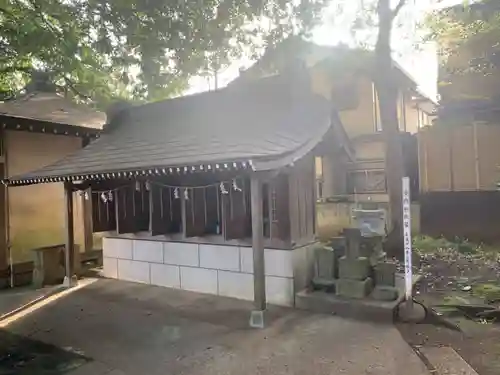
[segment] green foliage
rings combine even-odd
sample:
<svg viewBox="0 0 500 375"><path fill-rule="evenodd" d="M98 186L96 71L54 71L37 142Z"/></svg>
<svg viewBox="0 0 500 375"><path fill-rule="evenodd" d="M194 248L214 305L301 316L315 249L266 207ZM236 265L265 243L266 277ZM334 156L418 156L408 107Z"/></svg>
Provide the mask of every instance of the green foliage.
<svg viewBox="0 0 500 375"><path fill-rule="evenodd" d="M500 286L496 283L481 283L473 286L472 291L473 295L484 299L485 301L490 302L500 301Z"/></svg>
<svg viewBox="0 0 500 375"><path fill-rule="evenodd" d="M418 235L413 238L413 246L416 252L423 254L430 254L438 252L444 250L448 251L449 250L457 252L464 255L469 254L476 254L484 248L481 245L475 244L466 239L458 238L458 237L451 241L443 237L435 238L429 236L423 235Z"/></svg>
<svg viewBox="0 0 500 375"><path fill-rule="evenodd" d="M467 65L454 68L460 72L475 71L482 71L497 67L500 63L500 5L497 0L485 0L471 5L465 4L433 12L427 18L425 23L430 31L428 38L437 41L440 46L444 60L460 51L461 47L466 46L474 57Z"/></svg>
<svg viewBox="0 0 500 375"><path fill-rule="evenodd" d="M443 237L438 238L434 238L429 236L423 235L418 235L413 238L413 244L414 250L418 253L422 254L429 253L436 253L439 249L443 249L456 248L455 244L449 241Z"/></svg>
<svg viewBox="0 0 500 375"><path fill-rule="evenodd" d="M274 0L264 2L250 0L0 0L0 91L6 96L12 95L25 84L32 69L52 71L58 84L82 99L103 103L117 97L140 100L156 100L180 93L186 88L188 78L203 71L219 69L243 53L259 53L259 48L270 43L276 43L288 35L307 32L317 19L326 0L304 0L297 2Z"/></svg>

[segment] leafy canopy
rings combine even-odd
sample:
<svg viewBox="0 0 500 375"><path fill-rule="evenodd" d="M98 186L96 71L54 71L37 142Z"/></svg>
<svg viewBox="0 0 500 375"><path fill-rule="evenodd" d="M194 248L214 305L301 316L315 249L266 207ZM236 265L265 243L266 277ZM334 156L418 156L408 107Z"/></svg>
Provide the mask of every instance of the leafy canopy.
<svg viewBox="0 0 500 375"><path fill-rule="evenodd" d="M485 0L480 2L470 4L466 3L445 9L439 10L429 15L426 21L426 25L430 31L430 38L437 41L441 49L443 62L447 62L449 58L464 51L464 46L472 56L464 70L483 71L500 66L500 3L496 0Z"/></svg>
<svg viewBox="0 0 500 375"><path fill-rule="evenodd" d="M265 1L259 0L0 0L0 91L4 97L14 94L27 82L31 69L50 71L58 84L78 97L104 105L114 98L142 100L156 100L177 94L186 88L189 77L202 71L219 69L244 53L258 54L265 45L278 42L290 34L306 33L315 22L326 0Z"/></svg>

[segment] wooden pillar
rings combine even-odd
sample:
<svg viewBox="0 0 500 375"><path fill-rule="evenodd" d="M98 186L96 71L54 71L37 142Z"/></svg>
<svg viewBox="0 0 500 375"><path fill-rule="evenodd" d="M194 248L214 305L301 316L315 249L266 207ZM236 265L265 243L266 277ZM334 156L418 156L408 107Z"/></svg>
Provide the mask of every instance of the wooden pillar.
<svg viewBox="0 0 500 375"><path fill-rule="evenodd" d="M89 199L85 199L85 195L80 197L81 201L82 212L83 218L83 225L84 247L84 251L89 252L93 250L93 232L92 209L91 190L90 188L85 191L88 198Z"/></svg>
<svg viewBox="0 0 500 375"><path fill-rule="evenodd" d="M252 227L253 266L254 278L254 307L257 312L263 312L266 308L265 277L264 249L263 226L263 210L262 185L259 177L254 175L251 179L251 205Z"/></svg>
<svg viewBox="0 0 500 375"><path fill-rule="evenodd" d="M92 198L91 188L89 188L84 192L86 192L88 199L85 199L85 196L82 196L81 199L83 227L83 231L84 251L88 252L93 250L93 229L92 206ZM86 138L82 138L82 148L86 147L90 142L90 138L84 137Z"/></svg>
<svg viewBox="0 0 500 375"><path fill-rule="evenodd" d="M75 248L74 231L73 201L72 182L65 182L64 185L65 207L65 254L65 273L64 286L72 286L76 278L75 274L74 265Z"/></svg>

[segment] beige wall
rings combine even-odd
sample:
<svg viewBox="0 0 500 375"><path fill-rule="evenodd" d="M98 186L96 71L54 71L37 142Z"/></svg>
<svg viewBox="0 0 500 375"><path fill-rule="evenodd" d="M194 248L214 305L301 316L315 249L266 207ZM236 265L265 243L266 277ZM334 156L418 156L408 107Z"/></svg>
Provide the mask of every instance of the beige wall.
<svg viewBox="0 0 500 375"><path fill-rule="evenodd" d="M62 183L52 183L8 188L9 230L9 235L14 261L19 261L31 259L30 249L38 247L64 243L65 239L64 224L64 192ZM54 162L77 149L81 148L81 139L67 136L14 131L7 131L5 142L7 161L7 175L12 176L31 171ZM83 244L83 231L81 197L75 197L75 239L78 244Z"/></svg>
<svg viewBox="0 0 500 375"><path fill-rule="evenodd" d="M418 133L420 178L420 188L422 192L441 191L497 191L496 185L499 180L500 150L500 127L495 125L476 124L472 125L449 127L441 126L423 129Z"/></svg>

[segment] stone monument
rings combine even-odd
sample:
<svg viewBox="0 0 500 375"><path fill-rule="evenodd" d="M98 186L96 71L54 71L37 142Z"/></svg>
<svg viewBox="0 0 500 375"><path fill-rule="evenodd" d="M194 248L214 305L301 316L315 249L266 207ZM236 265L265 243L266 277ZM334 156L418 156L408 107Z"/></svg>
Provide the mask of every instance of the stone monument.
<svg viewBox="0 0 500 375"><path fill-rule="evenodd" d="M385 232L385 210L354 210L353 217L355 224L355 228L346 228L343 232L343 242L338 239L332 242L332 247L324 247L316 249L315 258L315 276L313 280L313 287L328 292L333 292L340 297L359 299L370 298L382 301L393 301L397 299L398 292L395 286L395 278L397 267L395 263L387 261L382 245Z"/></svg>

